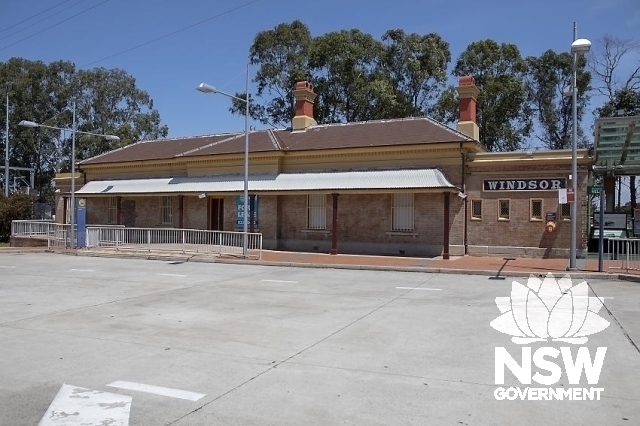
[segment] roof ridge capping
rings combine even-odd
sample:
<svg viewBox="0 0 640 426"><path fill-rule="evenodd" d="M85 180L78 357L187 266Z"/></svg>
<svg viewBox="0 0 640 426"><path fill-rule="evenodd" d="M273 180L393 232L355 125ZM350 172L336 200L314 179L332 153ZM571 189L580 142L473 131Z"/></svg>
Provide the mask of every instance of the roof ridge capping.
<svg viewBox="0 0 640 426"><path fill-rule="evenodd" d="M195 152L215 146L235 139L244 134L245 133L236 133L231 136L217 141L215 141L210 143L190 150L185 151L181 153L175 155L175 157L179 157L191 154ZM220 135L210 135L206 136L200 136L203 137L209 137L222 136Z"/></svg>
<svg viewBox="0 0 640 426"><path fill-rule="evenodd" d="M104 156L116 152L120 151L132 146L136 146L143 143L151 142L154 140L142 140L126 145L125 145L115 149L107 151L89 158L87 158L77 162L79 164L81 164Z"/></svg>
<svg viewBox="0 0 640 426"><path fill-rule="evenodd" d="M394 118L347 122L345 123L331 123L319 124L309 127L306 131L330 127L349 126L371 124L382 124L392 122L417 121L422 120L427 121L439 127L444 130L448 131L469 141L474 141L474 139L465 134L442 123L428 116L411 116L413 117ZM294 131L291 133L303 133L303 131Z"/></svg>

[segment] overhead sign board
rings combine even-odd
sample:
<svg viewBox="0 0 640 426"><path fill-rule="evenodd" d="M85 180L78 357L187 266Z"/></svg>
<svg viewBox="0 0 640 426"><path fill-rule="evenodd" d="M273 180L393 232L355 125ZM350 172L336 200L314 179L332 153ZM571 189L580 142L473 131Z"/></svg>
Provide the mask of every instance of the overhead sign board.
<svg viewBox="0 0 640 426"><path fill-rule="evenodd" d="M552 190L558 190L566 187L566 178L547 178L545 179L486 179L483 183L483 191L529 191Z"/></svg>

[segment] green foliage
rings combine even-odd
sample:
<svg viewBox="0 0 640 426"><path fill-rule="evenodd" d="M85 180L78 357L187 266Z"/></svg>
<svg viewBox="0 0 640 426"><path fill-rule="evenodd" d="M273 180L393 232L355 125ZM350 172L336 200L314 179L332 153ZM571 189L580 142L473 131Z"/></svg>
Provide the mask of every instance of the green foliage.
<svg viewBox="0 0 640 426"><path fill-rule="evenodd" d="M310 79L309 68L309 51L312 40L309 28L298 19L289 24L283 23L271 30L263 31L257 34L250 49L250 63L259 67L254 79L258 83L257 98L265 97L269 98L263 106L252 102L250 106L250 115L265 124L274 123L280 125L288 123L294 113L295 107L295 102L292 91L295 82ZM234 101L230 111L241 115L245 113L245 102ZM238 98L246 99L246 95L235 94Z"/></svg>
<svg viewBox="0 0 640 426"><path fill-rule="evenodd" d="M338 31L312 37L307 26L297 20L289 24L281 24L271 30L258 33L251 48L250 57L251 63L260 66L254 79L258 85L257 98L268 98L262 106L252 102L250 113L252 117L266 123L288 126L294 114L293 87L297 81L308 80L314 84L317 95L314 112L316 120L320 123L346 122L423 115L429 111L446 79L446 68L450 58L449 45L436 34L406 34L400 29L390 30L379 40L356 29ZM235 101L231 111L244 115L244 103Z"/></svg>
<svg viewBox="0 0 640 426"><path fill-rule="evenodd" d="M103 138L77 136L77 161L141 139L153 139L167 135L169 128L160 124L160 116L148 94L135 86L135 79L122 70L108 70L101 68L89 70L77 70L72 62L58 61L47 64L20 58L12 58L5 62L0 62L0 75L2 99L0 103L0 114L3 118L6 112L5 93L9 94L9 140L10 164L15 167L35 167L35 188L42 201L53 198L51 181L56 172L70 171L71 133L42 128L26 128L17 126L22 119L57 127L72 128L72 105L75 100L77 107L77 126L79 130L116 135L122 139L118 145L106 142ZM4 152L5 126L0 127L0 146Z"/></svg>
<svg viewBox="0 0 640 426"><path fill-rule="evenodd" d="M388 30L381 39L387 44L382 59L382 71L389 76L397 97L396 110L393 115L399 117L421 115L434 107L435 101L447 78L446 72L447 66L451 59L449 44L436 33L421 35L414 33L406 35L402 29Z"/></svg>
<svg viewBox="0 0 640 426"><path fill-rule="evenodd" d="M616 91L613 95L613 98L600 107L596 109L596 114L600 117L631 116L640 115L640 90L634 90L629 88L625 88Z"/></svg>
<svg viewBox="0 0 640 426"><path fill-rule="evenodd" d="M572 96L565 96L564 93L571 90L573 75L573 57L568 53L558 53L548 50L539 57L530 57L526 59L528 65L529 93L540 129L538 137L547 149L566 149L571 147L573 128ZM580 123L589 99L588 93L590 80L590 75L586 70L586 60L581 55L577 64L577 119ZM577 133L579 140L584 140L584 131L578 124Z"/></svg>
<svg viewBox="0 0 640 426"><path fill-rule="evenodd" d="M318 91L317 107L315 108L319 123L364 121L372 118L371 102L376 100L374 90L377 77L375 66L384 46L371 36L354 29L349 31L330 32L314 39L310 57L310 66L314 73L314 81Z"/></svg>
<svg viewBox="0 0 640 426"><path fill-rule="evenodd" d="M142 140L158 139L167 135L169 127L160 125L160 117L158 111L153 109L153 102L148 93L136 87L135 79L124 71L119 69L111 69L97 68L90 70L78 70L74 85L74 90L77 95L77 116L82 118L77 130L105 134L113 134L120 137L120 141L110 141L102 137L83 136L77 139L76 144L77 160L86 159L117 148ZM145 106L147 111L143 112Z"/></svg>
<svg viewBox="0 0 640 426"><path fill-rule="evenodd" d="M15 192L7 197L4 196L4 194L0 195L0 241L9 241L11 234L11 222L14 220L26 220L31 219L32 213L32 205L33 205L31 196L19 192Z"/></svg>
<svg viewBox="0 0 640 426"><path fill-rule="evenodd" d="M523 140L531 134L533 125L531 117L532 113L527 96L527 85L526 81L527 65L515 45L503 43L499 44L492 40L488 39L482 41L471 43L458 59L453 71L453 75L458 76L470 75L474 77L476 84L480 90L477 105L477 120L480 131L480 142L491 151L510 151L519 149Z"/></svg>

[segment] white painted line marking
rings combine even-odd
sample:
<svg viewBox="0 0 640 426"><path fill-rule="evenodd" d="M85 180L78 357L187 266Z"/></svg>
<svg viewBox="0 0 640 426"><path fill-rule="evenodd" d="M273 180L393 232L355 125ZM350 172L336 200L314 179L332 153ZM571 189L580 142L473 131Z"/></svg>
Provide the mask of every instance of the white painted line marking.
<svg viewBox="0 0 640 426"><path fill-rule="evenodd" d="M63 384L56 396L39 423L38 426L71 425L78 425L97 426L102 425L129 426L129 417L132 398L128 396L92 390L75 386Z"/></svg>
<svg viewBox="0 0 640 426"><path fill-rule="evenodd" d="M91 269L70 269L70 271L79 272L95 272L95 270Z"/></svg>
<svg viewBox="0 0 640 426"><path fill-rule="evenodd" d="M298 283L298 281L294 281L278 280L272 280L264 279L260 281L263 282L267 282L284 283Z"/></svg>
<svg viewBox="0 0 640 426"><path fill-rule="evenodd" d="M178 274L162 273L158 273L155 275L164 276L180 277L184 277L187 275L182 274Z"/></svg>
<svg viewBox="0 0 640 426"><path fill-rule="evenodd" d="M440 291L443 289L432 288L408 287L396 287L396 289L415 290L435 291Z"/></svg>
<svg viewBox="0 0 640 426"><path fill-rule="evenodd" d="M0 268L9 269L14 269L17 267L15 266L1 266L0 264Z"/></svg>
<svg viewBox="0 0 640 426"><path fill-rule="evenodd" d="M105 386L154 394L193 401L197 401L207 395L204 394L176 389L156 386L133 382L121 381L116 381Z"/></svg>

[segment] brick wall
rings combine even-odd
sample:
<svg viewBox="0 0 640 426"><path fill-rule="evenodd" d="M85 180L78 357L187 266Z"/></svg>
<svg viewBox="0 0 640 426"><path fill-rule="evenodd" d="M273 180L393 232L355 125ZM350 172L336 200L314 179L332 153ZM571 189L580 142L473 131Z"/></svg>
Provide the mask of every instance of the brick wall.
<svg viewBox="0 0 640 426"><path fill-rule="evenodd" d="M392 232L392 194L347 194L338 195L338 252L365 251L392 254L440 254L442 250L443 230L444 197L442 193L419 193L414 195L414 232ZM326 230L307 230L307 195L281 196L281 243L286 247L310 250L326 251L331 245L332 232L332 196L328 193L325 200L326 208ZM464 222L463 201L453 193L450 199L450 244L462 244Z"/></svg>
<svg viewBox="0 0 640 426"><path fill-rule="evenodd" d="M561 206L558 201L558 190L536 191L483 191L483 180L488 179L524 179L547 178L564 178L570 187L567 171L558 171L558 166L538 166L514 168L503 168L500 172L490 173L471 173L467 175L468 212L468 242L470 246L508 247L521 248L511 250L511 254L532 255L547 257L565 256L570 244L570 218L563 218L561 214ZM577 201L579 214L577 222L577 250L586 249L587 198L586 194L587 176L586 170L580 170ZM530 214L530 199L542 199L542 220L532 220ZM499 199L510 200L510 220L498 220ZM471 219L472 200L482 200L482 220ZM546 232L546 213L556 213L556 228L554 232ZM529 252L525 248L540 249Z"/></svg>
<svg viewBox="0 0 640 426"><path fill-rule="evenodd" d="M199 198L196 196L185 196L183 207L184 211L183 224L184 228L191 229L209 229L208 208L209 198ZM177 203L174 207L174 215L178 214Z"/></svg>

